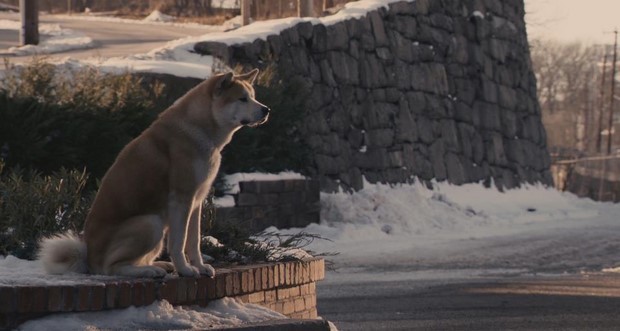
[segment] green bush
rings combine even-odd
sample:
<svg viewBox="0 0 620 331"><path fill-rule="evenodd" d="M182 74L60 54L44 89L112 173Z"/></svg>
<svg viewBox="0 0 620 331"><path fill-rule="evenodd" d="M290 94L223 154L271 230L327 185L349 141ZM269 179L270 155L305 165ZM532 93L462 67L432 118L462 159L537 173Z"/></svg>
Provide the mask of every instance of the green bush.
<svg viewBox="0 0 620 331"><path fill-rule="evenodd" d="M62 70L37 58L32 64L18 68L7 65L7 71L0 81L0 254L12 254L20 257L31 258L35 252L37 239L42 236L71 229L80 231L95 193L96 184L125 145L149 126L159 113L158 99L167 92L161 84L143 84L142 80L127 73L120 75L105 74L91 68L76 70ZM308 158L308 151L297 129L303 113L303 106L307 94L301 82L285 82L277 78L272 69L263 72L256 90L258 99L272 109L271 119L263 127L242 129L224 150L221 173L257 171L276 172L287 170L304 171ZM207 200L203 209L204 230L210 228L214 215L213 205Z"/></svg>
<svg viewBox="0 0 620 331"><path fill-rule="evenodd" d="M120 75L104 74L89 68L71 72L63 72L46 63L35 61L32 65L19 69L9 69L7 74L0 82L0 157L9 169L18 166L28 169L35 169L47 175L62 168L75 169L86 169L92 176L93 180L101 178L120 150L132 139L145 129L155 118L159 112L154 106L152 94L157 94L161 86L154 85L147 89L142 86L140 80L128 74Z"/></svg>
<svg viewBox="0 0 620 331"><path fill-rule="evenodd" d="M88 176L85 172L63 169L50 175L43 175L35 171L23 171L19 169L13 169L0 176L0 255L11 254L21 258L33 258L37 247L38 240L43 236L70 230L80 231L94 196L94 192L86 192L85 188Z"/></svg>

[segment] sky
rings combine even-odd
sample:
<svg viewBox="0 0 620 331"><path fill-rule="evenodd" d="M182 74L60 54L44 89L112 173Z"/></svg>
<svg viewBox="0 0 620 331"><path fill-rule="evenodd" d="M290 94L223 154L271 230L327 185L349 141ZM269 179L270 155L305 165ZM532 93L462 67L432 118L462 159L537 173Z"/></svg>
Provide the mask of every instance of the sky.
<svg viewBox="0 0 620 331"><path fill-rule="evenodd" d="M582 41L588 43L613 43L613 31L615 27L620 27L620 0L525 0L526 8L526 20L529 37L545 37L567 42L576 41Z"/></svg>

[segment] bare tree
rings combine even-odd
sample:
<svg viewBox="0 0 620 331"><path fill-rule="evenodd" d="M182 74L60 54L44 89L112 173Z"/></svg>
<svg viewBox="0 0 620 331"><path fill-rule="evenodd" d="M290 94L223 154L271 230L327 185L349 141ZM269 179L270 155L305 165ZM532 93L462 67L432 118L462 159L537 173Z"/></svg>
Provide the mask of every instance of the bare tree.
<svg viewBox="0 0 620 331"><path fill-rule="evenodd" d="M597 133L595 116L600 110L601 86L597 82L601 80L604 46L588 46L578 43L561 43L548 40L536 40L532 43L531 57L538 83L537 88L538 96L546 123L549 136L549 146L577 147L581 150L591 149Z"/></svg>

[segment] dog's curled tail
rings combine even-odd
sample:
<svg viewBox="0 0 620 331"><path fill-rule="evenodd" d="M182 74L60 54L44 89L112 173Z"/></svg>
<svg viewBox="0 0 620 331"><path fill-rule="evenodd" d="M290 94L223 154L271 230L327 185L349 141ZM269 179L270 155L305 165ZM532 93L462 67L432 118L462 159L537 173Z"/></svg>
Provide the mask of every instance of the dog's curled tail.
<svg viewBox="0 0 620 331"><path fill-rule="evenodd" d="M71 272L80 273L88 273L86 261L86 244L81 240L79 236L70 231L50 237L44 238L39 243L40 248L38 254L38 259L43 265L46 272L52 274L62 274Z"/></svg>

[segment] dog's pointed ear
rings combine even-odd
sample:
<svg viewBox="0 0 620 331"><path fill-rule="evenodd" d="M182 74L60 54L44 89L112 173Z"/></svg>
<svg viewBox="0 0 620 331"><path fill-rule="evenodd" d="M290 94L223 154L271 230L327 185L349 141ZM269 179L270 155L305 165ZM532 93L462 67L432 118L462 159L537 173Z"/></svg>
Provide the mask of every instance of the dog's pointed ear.
<svg viewBox="0 0 620 331"><path fill-rule="evenodd" d="M229 72L224 74L219 77L218 78L215 84L215 91L216 95L222 94L221 93L232 85L233 77L233 72Z"/></svg>
<svg viewBox="0 0 620 331"><path fill-rule="evenodd" d="M254 84L255 81L259 73L259 69L255 68L247 73L234 77L237 79L246 81L250 83L250 84Z"/></svg>

